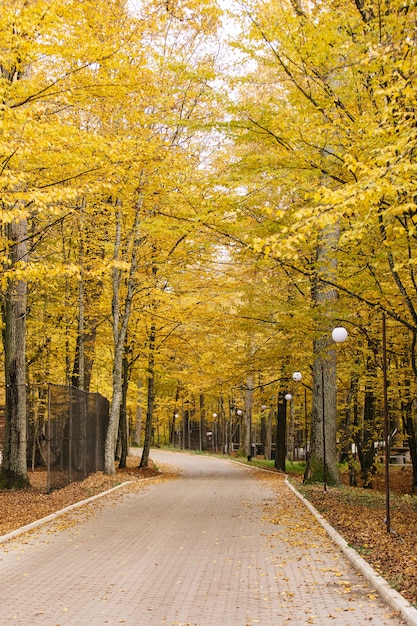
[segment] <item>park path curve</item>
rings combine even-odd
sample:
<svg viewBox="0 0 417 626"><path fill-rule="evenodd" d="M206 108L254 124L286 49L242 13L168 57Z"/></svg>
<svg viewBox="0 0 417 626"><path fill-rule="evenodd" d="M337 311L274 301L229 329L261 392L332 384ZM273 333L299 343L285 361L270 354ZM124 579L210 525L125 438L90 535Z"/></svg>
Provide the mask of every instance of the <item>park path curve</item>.
<svg viewBox="0 0 417 626"><path fill-rule="evenodd" d="M150 482L140 491L122 489L40 528L0 546L0 575L1 579L0 624L93 626L124 624L135 626L177 625L184 626L285 626L303 626L309 624L347 626L398 626L404 623L378 596L352 567L306 508L278 477L274 486L262 474L227 460L158 450L150 454L156 462L181 468L179 478Z"/></svg>

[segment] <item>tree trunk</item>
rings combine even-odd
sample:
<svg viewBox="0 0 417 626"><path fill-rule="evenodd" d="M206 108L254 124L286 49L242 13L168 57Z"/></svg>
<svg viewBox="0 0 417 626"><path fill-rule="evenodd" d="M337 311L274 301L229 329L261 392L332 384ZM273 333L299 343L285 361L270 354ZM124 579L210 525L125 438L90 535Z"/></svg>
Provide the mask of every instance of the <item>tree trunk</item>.
<svg viewBox="0 0 417 626"><path fill-rule="evenodd" d="M80 219L79 224L79 263L81 270L81 275L79 281L78 308L78 328L74 360L72 376L72 385L82 390L89 391L94 360L98 320L96 315L91 315L94 306L102 291L102 280L87 280L86 276L90 265L90 259L93 255L89 242L89 238L94 236L90 229L86 225L84 219L85 200L83 200L79 208Z"/></svg>
<svg viewBox="0 0 417 626"><path fill-rule="evenodd" d="M199 396L200 426L200 444L202 452L207 450L207 434L206 436L207 429L206 420L205 397L202 393Z"/></svg>
<svg viewBox="0 0 417 626"><path fill-rule="evenodd" d="M313 342L314 357L313 370L313 399L311 433L311 448L306 471L306 482L322 482L332 484L339 484L339 475L337 465L337 448L336 443L337 417L336 356L335 346L331 338L333 310L334 304L337 300L337 291L324 283L320 278L334 280L337 272L337 264L335 258L335 252L339 238L339 225L333 225L322 232L317 248L316 257L318 274L314 283L312 293L315 306L320 308L321 330L323 334L321 338Z"/></svg>
<svg viewBox="0 0 417 626"><path fill-rule="evenodd" d="M244 439L244 448L245 454L248 460L252 460L251 432L252 420L253 392L253 377L249 375L245 392L244 411L243 417Z"/></svg>
<svg viewBox="0 0 417 626"><path fill-rule="evenodd" d="M417 434L414 420L413 419L413 406L417 403L410 398L410 388L408 379L405 383L405 400L402 404L402 420L404 429L407 436L412 464L412 492L414 493L417 488Z"/></svg>
<svg viewBox="0 0 417 626"><path fill-rule="evenodd" d="M272 430L273 418L275 413L273 403L273 399L271 399L271 406L269 407L267 421L266 432L265 453L265 457L267 460L271 460L272 450Z"/></svg>
<svg viewBox="0 0 417 626"><path fill-rule="evenodd" d="M321 482L333 485L339 484L340 480L337 465L337 457L336 434L337 430L336 411L336 398L337 394L336 379L336 351L334 345L328 345L324 355L323 340L315 342L316 357L313 366L313 404L311 438L311 451L309 459L309 474L306 482Z"/></svg>
<svg viewBox="0 0 417 626"><path fill-rule="evenodd" d="M138 447L141 445L142 425L143 414L142 407L142 388L143 386L142 379L139 377L137 381L137 398L136 411L134 432L133 439L133 445Z"/></svg>
<svg viewBox="0 0 417 626"><path fill-rule="evenodd" d="M174 448L175 445L175 434L178 426L177 421L178 414L177 411L177 406L179 398L180 388L180 384L178 381L177 384L175 398L175 405L172 416L170 426L170 433L169 437L170 443Z"/></svg>
<svg viewBox="0 0 417 626"><path fill-rule="evenodd" d="M10 278L8 282L4 300L3 311L4 330L3 335L5 358L6 406L5 443L0 483L7 488L21 488L27 486L27 423L26 400L26 324L27 284L24 280ZM8 237L10 244L10 255L11 267L21 266L27 262L27 220L22 220L17 224L9 224L8 229Z"/></svg>
<svg viewBox="0 0 417 626"><path fill-rule="evenodd" d="M127 417L127 397L129 378L129 363L126 353L123 358L123 374L122 397L122 402L120 411L119 434L120 442L121 446L120 451L119 468L126 468L127 459L129 447L129 431Z"/></svg>
<svg viewBox="0 0 417 626"><path fill-rule="evenodd" d="M141 459L139 467L148 467L149 463L149 457L152 438L153 415L154 403L155 373L154 370L154 356L156 333L156 329L153 324L150 331L149 342L148 376L147 381L147 408L144 445Z"/></svg>
<svg viewBox="0 0 417 626"><path fill-rule="evenodd" d="M79 210L79 231L78 235L79 243L79 262L81 274L78 283L78 328L74 361L74 365L72 379L72 385L84 391L85 373L85 352L84 348L85 328L85 288L83 270L84 232L84 216L85 200L82 200Z"/></svg>
<svg viewBox="0 0 417 626"><path fill-rule="evenodd" d="M112 377L112 398L109 415L109 421L105 443L105 473L109 475L115 474L115 468L114 464L116 443L117 439L120 415L120 409L122 402L122 347L117 344L114 359Z"/></svg>
<svg viewBox="0 0 417 626"><path fill-rule="evenodd" d="M375 439L375 397L373 389L368 383L365 390L364 412L362 432L355 437L361 469L361 477L365 488L373 488L373 476L375 473L375 449L374 445Z"/></svg>
<svg viewBox="0 0 417 626"><path fill-rule="evenodd" d="M352 448L352 444L355 443L355 432L358 421L358 377L356 373L351 376L350 387L347 398L347 405L344 416L344 420L341 425L340 432L342 455L342 463L347 461L349 470L349 482L350 486L357 487L357 482L355 462L355 457Z"/></svg>
<svg viewBox="0 0 417 626"><path fill-rule="evenodd" d="M72 380L72 385L84 391L85 371L85 352L84 348L85 320L85 301L84 280L81 275L78 286L79 286L78 295L78 328Z"/></svg>
<svg viewBox="0 0 417 626"><path fill-rule="evenodd" d="M278 396L277 411L277 422L276 441L275 462L274 464L276 469L285 472L286 470L286 401L283 392L280 392Z"/></svg>
<svg viewBox="0 0 417 626"><path fill-rule="evenodd" d="M407 435L407 439L409 444L410 453L412 464L412 476L413 477L412 490L413 494L417 488L417 435L414 422L411 415L407 414L404 419L404 424Z"/></svg>
<svg viewBox="0 0 417 626"><path fill-rule="evenodd" d="M121 270L115 265L113 272L113 299L112 304L113 324L114 358L112 376L112 397L105 443L105 473L109 475L115 474L115 448L117 439L123 392L122 386L123 372L123 359L126 339L133 297L136 286L137 259L139 244L139 237L140 217L138 208L135 215L135 219L131 234L132 242L132 254L129 273L126 281L127 285L127 290L124 300L124 310L121 310L120 296L121 278ZM116 228L115 251L114 257L115 261L120 260L122 213L119 205L116 220Z"/></svg>

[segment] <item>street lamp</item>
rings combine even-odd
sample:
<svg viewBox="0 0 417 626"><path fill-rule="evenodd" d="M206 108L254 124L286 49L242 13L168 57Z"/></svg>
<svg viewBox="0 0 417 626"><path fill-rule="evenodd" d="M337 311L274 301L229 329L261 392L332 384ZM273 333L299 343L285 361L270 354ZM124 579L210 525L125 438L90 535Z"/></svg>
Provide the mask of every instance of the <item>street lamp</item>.
<svg viewBox="0 0 417 626"><path fill-rule="evenodd" d="M180 427L178 422L176 422L179 416L178 412L175 412L174 415L173 426L172 441L172 445L175 446L175 440L176 430L178 426L178 444L180 449L181 447L181 436Z"/></svg>
<svg viewBox="0 0 417 626"><path fill-rule="evenodd" d="M306 442L305 449L305 458L307 461L308 434L307 421L307 408L306 393L306 389L304 389L304 401L305 433ZM292 375L292 379L296 382L301 382L302 378L302 373L298 371L294 371ZM306 387L306 385L303 386Z"/></svg>
<svg viewBox="0 0 417 626"><path fill-rule="evenodd" d="M347 330L343 327L337 327L333 329L332 334L332 339L337 343L341 343L347 340L348 334Z"/></svg>
<svg viewBox="0 0 417 626"><path fill-rule="evenodd" d="M233 441L234 435L235 435L237 431L239 433L238 438L238 446L240 449L242 437L242 422L241 417L242 419L243 411L240 409L236 409L236 415L238 419L236 421L236 426L235 426L231 436L232 444L232 452L233 450Z"/></svg>
<svg viewBox="0 0 417 626"><path fill-rule="evenodd" d="M313 392L312 388L308 385L302 382L304 389L304 410L305 432L305 457L307 461L308 438L308 425L307 402L307 389ZM292 373L292 379L296 382L301 382L303 378L302 374L299 370Z"/></svg>

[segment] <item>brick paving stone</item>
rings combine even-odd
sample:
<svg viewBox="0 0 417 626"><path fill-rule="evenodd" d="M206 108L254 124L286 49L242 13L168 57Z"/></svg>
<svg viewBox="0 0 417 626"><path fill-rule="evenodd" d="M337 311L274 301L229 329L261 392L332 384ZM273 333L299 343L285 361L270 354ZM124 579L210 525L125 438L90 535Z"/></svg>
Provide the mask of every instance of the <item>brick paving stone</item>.
<svg viewBox="0 0 417 626"><path fill-rule="evenodd" d="M0 573L1 579L0 624L12 624L62 626L120 624L140 626L172 625L187 626L247 626L257 624L263 626L303 626L309 624L345 626L397 626L404 623L379 597L354 569L295 495L281 482L277 490L255 472L226 460L185 454L153 451L152 456L159 463L167 463L182 468L180 478L155 484L149 482L146 489L137 493L123 490L87 505L51 523L0 546Z"/></svg>

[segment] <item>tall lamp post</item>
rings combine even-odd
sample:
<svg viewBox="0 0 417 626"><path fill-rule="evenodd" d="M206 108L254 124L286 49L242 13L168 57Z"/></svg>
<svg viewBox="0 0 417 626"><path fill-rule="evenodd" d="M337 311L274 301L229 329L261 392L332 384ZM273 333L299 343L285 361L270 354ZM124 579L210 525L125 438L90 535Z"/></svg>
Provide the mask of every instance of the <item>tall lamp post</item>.
<svg viewBox="0 0 417 626"><path fill-rule="evenodd" d="M284 397L285 401L285 417L286 431L287 429L287 424L288 406L290 404L292 400L292 394L288 393L286 393ZM288 455L287 444L287 438L286 436L285 454ZM291 415L291 410L290 412L290 417Z"/></svg>
<svg viewBox="0 0 417 626"><path fill-rule="evenodd" d="M173 438L172 443L174 447L175 445L175 437L177 425L179 429L179 423L175 420L178 420L179 414L176 412L174 415L173 434ZM180 430L177 431L179 436L178 439L179 439L178 444L179 444L179 448L181 448L181 439Z"/></svg>
<svg viewBox="0 0 417 626"><path fill-rule="evenodd" d="M212 450L214 453L214 448L216 452L217 454L217 423L216 421L217 417L217 413L213 411L212 435Z"/></svg>
<svg viewBox="0 0 417 626"><path fill-rule="evenodd" d="M242 420L243 412L240 408L236 410L237 421L235 431L236 433L238 430L238 448L240 449L242 445ZM232 452L233 450L233 435L232 437Z"/></svg>
<svg viewBox="0 0 417 626"><path fill-rule="evenodd" d="M312 389L303 383L304 389L304 408L305 430L305 459L307 460L308 437L308 430L307 421L308 423L307 414L307 403L306 392L307 388ZM296 370L292 375L292 379L296 382L302 382L302 373Z"/></svg>

